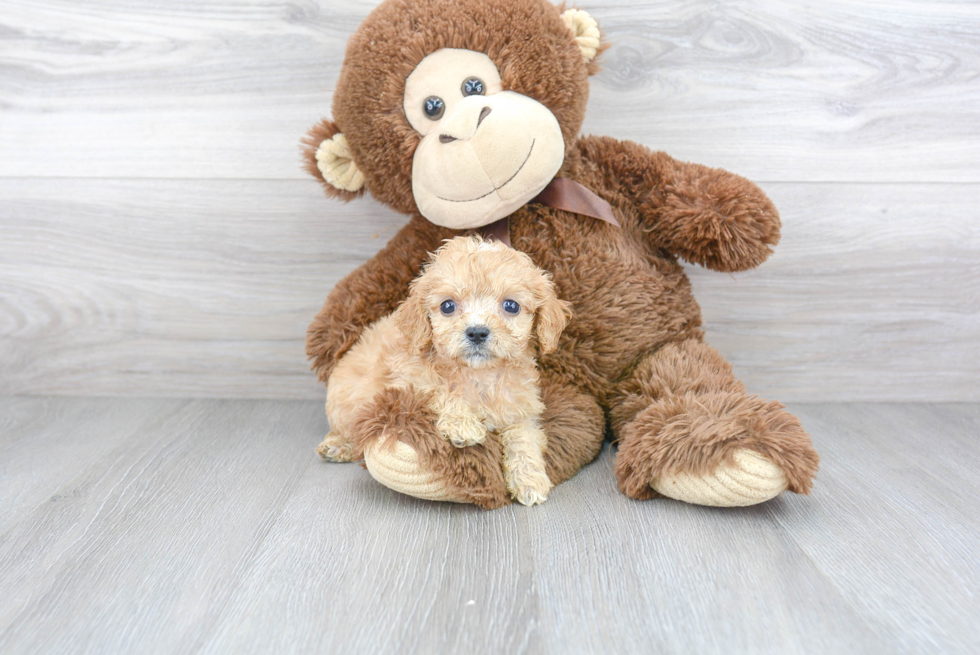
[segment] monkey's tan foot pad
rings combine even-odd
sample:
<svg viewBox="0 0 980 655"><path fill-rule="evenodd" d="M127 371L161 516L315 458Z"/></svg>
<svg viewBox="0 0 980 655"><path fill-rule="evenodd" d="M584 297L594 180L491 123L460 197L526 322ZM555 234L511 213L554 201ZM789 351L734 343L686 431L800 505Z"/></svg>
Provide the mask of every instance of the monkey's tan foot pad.
<svg viewBox="0 0 980 655"><path fill-rule="evenodd" d="M783 470L764 456L752 450L741 449L735 452L731 464L719 466L712 474L698 476L685 473L662 477L651 482L653 489L664 496L692 504L721 507L749 506L768 501L788 488L788 480Z"/></svg>
<svg viewBox="0 0 980 655"><path fill-rule="evenodd" d="M390 489L407 495L427 500L464 503L468 501L450 490L444 481L437 479L434 473L422 467L416 450L399 440L392 448L373 445L365 448L364 458L367 469L374 479Z"/></svg>

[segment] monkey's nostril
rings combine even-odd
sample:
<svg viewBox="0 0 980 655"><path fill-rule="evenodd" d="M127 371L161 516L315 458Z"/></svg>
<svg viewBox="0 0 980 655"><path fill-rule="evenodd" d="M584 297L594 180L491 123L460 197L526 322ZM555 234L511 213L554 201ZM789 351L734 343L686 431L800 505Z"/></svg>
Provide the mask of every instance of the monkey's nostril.
<svg viewBox="0 0 980 655"><path fill-rule="evenodd" d="M480 125L491 112L491 107L483 107L478 117L477 128L478 129ZM440 134L439 139L442 144L447 144L457 140L457 137L454 137L448 134Z"/></svg>

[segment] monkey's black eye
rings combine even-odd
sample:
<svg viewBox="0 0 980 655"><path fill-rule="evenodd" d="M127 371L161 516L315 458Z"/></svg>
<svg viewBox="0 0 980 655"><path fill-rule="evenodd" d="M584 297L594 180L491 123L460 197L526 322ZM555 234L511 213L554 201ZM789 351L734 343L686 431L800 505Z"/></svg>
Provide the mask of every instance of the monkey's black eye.
<svg viewBox="0 0 980 655"><path fill-rule="evenodd" d="M502 306L505 312L514 315L518 314L520 311L520 305L516 301L509 299L503 301Z"/></svg>
<svg viewBox="0 0 980 655"><path fill-rule="evenodd" d="M445 300L440 306L440 310L443 314L447 316L452 314L456 308L456 303L452 300Z"/></svg>
<svg viewBox="0 0 980 655"><path fill-rule="evenodd" d="M435 96L431 96L423 102L423 110L427 117L432 120L437 120L441 118L445 110L444 101L440 98Z"/></svg>
<svg viewBox="0 0 980 655"><path fill-rule="evenodd" d="M480 95L485 95L485 90L484 83L478 78L472 77L467 79L462 83L461 90L463 96Z"/></svg>

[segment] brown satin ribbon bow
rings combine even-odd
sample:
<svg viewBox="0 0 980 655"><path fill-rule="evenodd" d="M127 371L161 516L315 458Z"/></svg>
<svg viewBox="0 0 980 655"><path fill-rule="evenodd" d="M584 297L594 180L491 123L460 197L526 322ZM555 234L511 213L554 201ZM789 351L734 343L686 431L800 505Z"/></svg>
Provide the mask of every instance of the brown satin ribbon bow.
<svg viewBox="0 0 980 655"><path fill-rule="evenodd" d="M553 208L599 219L619 227L618 222L609 203L581 184L567 178L555 178L529 203L539 203ZM509 216L479 228L480 234L486 238L492 238L511 246L509 223Z"/></svg>

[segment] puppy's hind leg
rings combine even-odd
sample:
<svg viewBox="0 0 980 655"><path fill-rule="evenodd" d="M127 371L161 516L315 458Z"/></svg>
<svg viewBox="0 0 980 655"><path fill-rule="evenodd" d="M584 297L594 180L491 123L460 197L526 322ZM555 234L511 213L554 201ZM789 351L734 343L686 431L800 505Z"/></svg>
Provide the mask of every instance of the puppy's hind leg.
<svg viewBox="0 0 980 655"><path fill-rule="evenodd" d="M330 431L316 450L323 459L333 462L348 462L361 457L350 438L352 422L359 413L383 387L383 368L381 361L380 347L377 343L385 326L384 320L368 328L351 350L339 361L327 383L326 413L330 427Z"/></svg>
<svg viewBox="0 0 980 655"><path fill-rule="evenodd" d="M536 424L526 423L510 427L501 433L501 440L504 448L503 465L505 481L509 492L516 501L527 506L544 503L553 485L546 472L546 466L543 455L547 438L542 429Z"/></svg>
<svg viewBox="0 0 980 655"><path fill-rule="evenodd" d="M334 384L334 398L329 397L326 404L327 416L330 426L330 431L316 449L317 454L325 460L332 462L351 462L354 458L354 445L347 436L351 412L350 407L356 406L356 399L349 393L343 393L344 389L338 384Z"/></svg>
<svg viewBox="0 0 980 655"><path fill-rule="evenodd" d="M316 449L317 454L325 460L333 462L351 462L354 458L354 447L351 441L346 437L336 430L332 429Z"/></svg>

